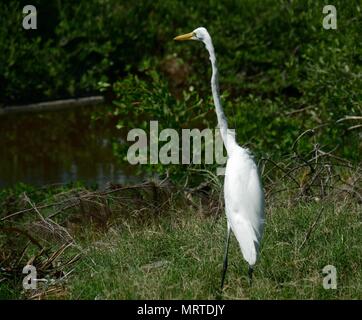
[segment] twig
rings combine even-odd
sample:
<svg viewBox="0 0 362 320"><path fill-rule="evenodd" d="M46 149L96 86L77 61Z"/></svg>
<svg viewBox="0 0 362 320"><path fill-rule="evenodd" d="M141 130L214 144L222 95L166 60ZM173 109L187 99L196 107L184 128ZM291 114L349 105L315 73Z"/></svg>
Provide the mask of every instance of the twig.
<svg viewBox="0 0 362 320"><path fill-rule="evenodd" d="M318 215L313 223L308 230L304 238L304 239L299 248L300 251L305 244L309 238L317 223L320 218L323 211L324 211L324 207L322 207Z"/></svg>
<svg viewBox="0 0 362 320"><path fill-rule="evenodd" d="M303 112L310 109L314 107L313 104L312 106L308 106L300 109L296 109L286 113L287 117L288 116L299 113Z"/></svg>
<svg viewBox="0 0 362 320"><path fill-rule="evenodd" d="M296 183L297 186L299 186L299 184L297 180L292 176L291 177L290 173L285 170L272 160L268 158L263 158L260 160L266 160L270 162L276 167L283 172L287 176Z"/></svg>
<svg viewBox="0 0 362 320"><path fill-rule="evenodd" d="M21 214L36 210L34 208L34 207L26 209L25 209L8 215L0 219L0 221L4 221L5 220ZM70 201L72 199L68 199L63 201L62 201L46 205L40 206L37 207L38 211L39 210L55 206L63 204Z"/></svg>
<svg viewBox="0 0 362 320"><path fill-rule="evenodd" d="M346 130L350 131L353 130L360 128L362 128L362 125L356 125L354 126L350 127Z"/></svg>
<svg viewBox="0 0 362 320"><path fill-rule="evenodd" d="M337 123L348 120L362 120L362 116L345 116L345 117L338 120L335 122Z"/></svg>
<svg viewBox="0 0 362 320"><path fill-rule="evenodd" d="M44 223L46 223L46 221L43 216L42 216L40 212L37 208L35 204L33 203L32 202L25 192L23 193L24 195L25 200L29 203L34 210L39 216Z"/></svg>

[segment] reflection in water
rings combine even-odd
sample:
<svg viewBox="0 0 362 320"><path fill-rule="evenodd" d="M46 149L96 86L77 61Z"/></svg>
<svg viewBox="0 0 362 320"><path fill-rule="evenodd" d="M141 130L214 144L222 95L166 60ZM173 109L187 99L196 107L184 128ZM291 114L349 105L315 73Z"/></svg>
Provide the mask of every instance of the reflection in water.
<svg viewBox="0 0 362 320"><path fill-rule="evenodd" d="M130 168L121 168L112 152L112 139L118 134L113 125L108 124L96 125L91 123L92 108L86 107L68 110L40 113L35 114L11 115L0 117L0 188L8 187L20 182L38 186L56 183L67 183L80 180L89 185L97 184L100 188L109 182L117 183L134 182L140 180L131 174Z"/></svg>

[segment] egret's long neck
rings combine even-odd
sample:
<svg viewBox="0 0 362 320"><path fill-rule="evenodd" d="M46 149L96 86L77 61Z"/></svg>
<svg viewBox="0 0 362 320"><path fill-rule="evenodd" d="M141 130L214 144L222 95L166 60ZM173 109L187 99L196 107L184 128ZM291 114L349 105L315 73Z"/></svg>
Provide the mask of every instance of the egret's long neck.
<svg viewBox="0 0 362 320"><path fill-rule="evenodd" d="M211 86L214 104L221 136L224 142L226 148L229 153L229 149L228 146L236 140L232 136L228 134L228 126L226 118L222 107L219 90L219 83L218 70L217 66L215 53L211 38L210 40L205 42L206 49L208 50L212 67Z"/></svg>

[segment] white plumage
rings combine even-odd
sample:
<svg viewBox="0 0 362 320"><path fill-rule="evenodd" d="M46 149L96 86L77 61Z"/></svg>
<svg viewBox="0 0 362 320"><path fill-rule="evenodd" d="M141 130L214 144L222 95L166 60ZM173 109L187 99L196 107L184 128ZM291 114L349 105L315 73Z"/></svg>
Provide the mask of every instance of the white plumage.
<svg viewBox="0 0 362 320"><path fill-rule="evenodd" d="M239 244L243 256L249 265L249 278L251 283L252 271L257 259L264 226L264 195L261 180L257 166L249 150L241 147L236 143L235 138L228 129L226 118L223 111L220 99L218 77L218 71L216 63L216 58L211 38L208 32L205 28L201 27L190 33L176 37L175 40L197 40L203 42L209 53L212 69L211 86L215 109L222 138L227 151L228 157L225 174L224 189L225 208L227 219L227 235L221 286L223 287L227 266L227 259L229 243L230 229L234 233Z"/></svg>
<svg viewBox="0 0 362 320"><path fill-rule="evenodd" d="M226 167L224 186L225 208L228 222L237 239L244 258L251 267L255 265L257 257L260 242L263 231L264 217L264 196L259 177L258 169L252 157L247 149L236 146L232 153L228 153L228 159Z"/></svg>

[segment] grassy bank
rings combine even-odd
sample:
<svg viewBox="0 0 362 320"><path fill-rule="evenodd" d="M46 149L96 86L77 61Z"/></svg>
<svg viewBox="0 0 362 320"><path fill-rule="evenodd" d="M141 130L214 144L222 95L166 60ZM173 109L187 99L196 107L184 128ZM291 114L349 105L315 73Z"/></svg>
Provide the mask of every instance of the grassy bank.
<svg viewBox="0 0 362 320"><path fill-rule="evenodd" d="M242 259L235 238L232 242L230 254L230 265L225 288L221 294L219 290L226 220L222 218L203 217L194 212L185 212L179 210L166 217L154 221L146 226L130 222L114 229L107 235L92 244L86 257L79 265L69 283L70 287L68 297L94 299L213 299L217 298L236 299L349 299L362 298L362 280L360 247L361 239L361 223L357 207L347 201L335 205L316 203L286 207L281 204L275 204L267 210L268 222L262 247L260 261L257 266L253 286L249 287L247 279L247 266ZM338 276L337 290L324 290L322 284L323 279L322 268L330 263L337 268ZM306 236L324 207L321 217L309 238L305 241ZM90 243L85 243L87 249Z"/></svg>
<svg viewBox="0 0 362 320"><path fill-rule="evenodd" d="M111 186L105 191L88 190L80 186L71 186L61 189L28 190L24 185L15 193L2 193L2 208L6 205L10 208L2 213L1 228L7 232L0 237L1 268L0 298L65 299L212 299L216 298L231 299L354 299L362 297L361 246L362 236L360 186L360 171L348 172L343 169L339 174L348 180L343 183L337 181L321 195L320 188L297 188L286 179L266 183L267 206L266 210L267 222L260 258L256 268L253 286L249 287L247 280L247 266L242 258L236 240L232 238L228 273L224 291L219 290L226 222L220 197L220 185L211 182L196 189L178 187L167 180L160 182L151 181L137 186ZM33 291L23 291L21 284L22 278L21 269L29 260L39 269L39 277L48 280ZM322 268L331 264L337 268L337 290L324 290ZM10 227L22 230L27 233L13 232ZM10 212L17 213L9 217Z"/></svg>

